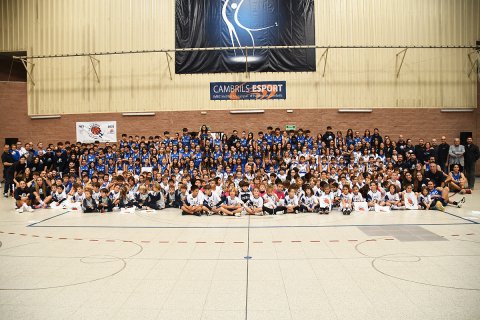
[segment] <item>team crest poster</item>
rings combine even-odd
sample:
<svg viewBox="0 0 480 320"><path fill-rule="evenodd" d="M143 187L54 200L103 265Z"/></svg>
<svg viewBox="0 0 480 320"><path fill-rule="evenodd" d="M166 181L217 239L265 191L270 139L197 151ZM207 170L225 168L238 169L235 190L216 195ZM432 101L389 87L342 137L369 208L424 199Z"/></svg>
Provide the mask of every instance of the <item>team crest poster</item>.
<svg viewBox="0 0 480 320"><path fill-rule="evenodd" d="M117 142L117 126L116 121L100 121L98 122L76 122L76 137L78 142L85 143L92 143L96 141L101 142Z"/></svg>
<svg viewBox="0 0 480 320"><path fill-rule="evenodd" d="M187 0L176 0L176 48L242 47L242 49L207 51L195 51L175 52L176 74L245 72L247 63L249 72L291 72L316 71L315 56L315 49L287 49L263 50L259 49L245 50L243 47L310 45L315 45L315 39L314 0L205 0L201 1Z"/></svg>

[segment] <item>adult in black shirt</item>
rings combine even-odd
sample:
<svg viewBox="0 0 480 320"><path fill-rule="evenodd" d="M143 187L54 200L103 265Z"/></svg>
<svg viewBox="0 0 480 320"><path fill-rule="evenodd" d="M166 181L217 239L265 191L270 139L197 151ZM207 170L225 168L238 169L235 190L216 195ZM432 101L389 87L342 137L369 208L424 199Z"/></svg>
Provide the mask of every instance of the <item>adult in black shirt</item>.
<svg viewBox="0 0 480 320"><path fill-rule="evenodd" d="M19 160L14 163L13 168L14 174L14 178L16 178L18 174L23 175L25 172L26 167L27 169L26 158L23 156L21 156Z"/></svg>
<svg viewBox="0 0 480 320"><path fill-rule="evenodd" d="M424 157L425 150L426 150L425 146L424 139L419 139L419 144L414 147L414 153L417 159L420 163L424 164L426 159Z"/></svg>
<svg viewBox="0 0 480 320"><path fill-rule="evenodd" d="M383 143L383 139L379 133L379 129L377 128L374 129L374 133L371 137L371 139L372 143L376 139L378 140L379 144Z"/></svg>
<svg viewBox="0 0 480 320"><path fill-rule="evenodd" d="M411 171L415 170L416 164L420 162L418 161L415 153L411 151L410 150L407 154L407 158L408 156L406 163L406 167L407 167L409 171Z"/></svg>
<svg viewBox="0 0 480 320"><path fill-rule="evenodd" d="M332 132L332 128L331 126L327 126L327 130L323 136L322 135L322 140L327 146L327 148L330 144L330 141L334 141L335 137L334 133Z"/></svg>
<svg viewBox="0 0 480 320"><path fill-rule="evenodd" d="M15 161L11 153L8 145L4 145L4 151L1 158L4 169L3 170L3 174L5 179L4 194L5 197L8 197L8 194L11 189L13 185L13 165Z"/></svg>
<svg viewBox="0 0 480 320"><path fill-rule="evenodd" d="M406 150L405 149L406 143L403 137L403 135L399 135L399 138L396 145L396 149L399 155L400 154L404 155L406 154Z"/></svg>
<svg viewBox="0 0 480 320"><path fill-rule="evenodd" d="M429 180L434 182L436 188L437 187L444 187L445 181L445 176L442 172L437 170L437 168L436 164L432 163L430 165L430 170L426 172L425 173L425 177L427 181Z"/></svg>
<svg viewBox="0 0 480 320"><path fill-rule="evenodd" d="M447 172L448 167L447 163L450 145L446 142L446 138L447 137L443 136L441 138L441 142L438 146L436 159L442 170L442 171Z"/></svg>
<svg viewBox="0 0 480 320"><path fill-rule="evenodd" d="M41 161L39 157L34 157L32 162L31 163L30 161L28 165L32 173L35 172L39 172L43 171L44 167L43 161Z"/></svg>
<svg viewBox="0 0 480 320"><path fill-rule="evenodd" d="M465 146L464 160L465 168L464 172L466 176L468 182L468 186L470 189L474 189L475 181L475 166L476 162L480 157L479 147L473 143L472 137L467 137L467 143Z"/></svg>
<svg viewBox="0 0 480 320"><path fill-rule="evenodd" d="M238 131L236 130L234 130L233 133L228 140L228 142L227 142L229 147L235 146L237 142L241 141L240 140L238 136Z"/></svg>
<svg viewBox="0 0 480 320"><path fill-rule="evenodd" d="M63 174L64 173L68 173L68 168L67 157L65 153L62 153L61 149L57 149L55 155L54 159L53 157L54 163L54 169L58 172Z"/></svg>

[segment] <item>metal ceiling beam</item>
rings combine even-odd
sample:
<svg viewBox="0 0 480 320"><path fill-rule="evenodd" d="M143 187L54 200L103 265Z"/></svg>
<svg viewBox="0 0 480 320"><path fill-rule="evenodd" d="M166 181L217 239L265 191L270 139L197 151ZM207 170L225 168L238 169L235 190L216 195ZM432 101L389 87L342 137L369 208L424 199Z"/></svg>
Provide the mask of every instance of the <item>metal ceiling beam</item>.
<svg viewBox="0 0 480 320"><path fill-rule="evenodd" d="M95 66L94 60L95 61L96 61L98 65L100 65L100 61L97 59L91 56L89 56L89 59L93 68L95 74L97 79L97 82L100 83L100 80L99 75Z"/></svg>
<svg viewBox="0 0 480 320"><path fill-rule="evenodd" d="M33 72L35 65L33 62L31 62L24 58L20 58L19 60L21 61L25 69L32 84L35 86L35 83L33 77ZM28 64L30 64L32 65L31 70L28 69Z"/></svg>
<svg viewBox="0 0 480 320"><path fill-rule="evenodd" d="M329 48L327 48L324 52L320 58L320 62L324 56L325 57L324 62L324 66L323 70L322 77L325 77L326 67L328 56Z"/></svg>
<svg viewBox="0 0 480 320"><path fill-rule="evenodd" d="M171 60L173 60L172 56L167 52L165 52L166 56L167 63L169 72L170 80L173 80L171 68L170 64Z"/></svg>
<svg viewBox="0 0 480 320"><path fill-rule="evenodd" d="M332 45L330 46L326 45L322 46L310 45L294 45L290 46L265 46L229 47L192 48L162 49L139 50L127 51L94 52L88 53L74 53L66 54L44 55L22 56L14 56L15 59L34 59L57 58L62 58L88 56L114 55L131 54L158 53L185 52L210 51L219 51L240 50L244 49L251 50L270 50L293 49L404 49L407 47L410 49L477 49L476 45L453 45L449 46L431 45L409 46L410 45L378 46L370 46L366 45L360 46L344 46Z"/></svg>
<svg viewBox="0 0 480 320"><path fill-rule="evenodd" d="M398 59L401 54L402 56L401 61L399 66L396 71L396 78L398 78L402 67L403 65L406 54L409 48L405 48L405 49L401 51L396 54L396 66L398 66Z"/></svg>

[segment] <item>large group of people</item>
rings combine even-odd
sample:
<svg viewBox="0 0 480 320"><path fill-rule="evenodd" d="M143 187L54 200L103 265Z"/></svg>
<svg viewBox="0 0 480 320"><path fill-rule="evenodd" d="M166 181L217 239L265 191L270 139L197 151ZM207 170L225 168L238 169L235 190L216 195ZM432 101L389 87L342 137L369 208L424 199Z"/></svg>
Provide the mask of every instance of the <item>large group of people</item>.
<svg viewBox="0 0 480 320"><path fill-rule="evenodd" d="M82 212L115 212L132 213L138 210L157 211L166 208L178 208L183 215L221 215L236 216L311 212L327 214L336 209L346 215L356 211L386 211L408 209L434 209L444 211L446 206L451 205L460 207L466 200L452 201L452 194L469 194L475 185L475 164L479 157L479 150L470 136L463 146L457 137L450 146L444 136L440 141L419 139L417 144L401 135L397 139L381 134L377 128L361 132L350 129L344 134L329 127L323 134L313 135L309 130L283 131L279 128L268 127L265 132L239 132L235 129L232 134L214 133L204 124L197 133L184 128L182 133L171 134L166 130L162 136L122 136L118 143L62 143L43 145L40 141L35 145L31 142L5 145L2 157L4 180L4 197L14 197L17 213L42 208L57 208Z"/></svg>

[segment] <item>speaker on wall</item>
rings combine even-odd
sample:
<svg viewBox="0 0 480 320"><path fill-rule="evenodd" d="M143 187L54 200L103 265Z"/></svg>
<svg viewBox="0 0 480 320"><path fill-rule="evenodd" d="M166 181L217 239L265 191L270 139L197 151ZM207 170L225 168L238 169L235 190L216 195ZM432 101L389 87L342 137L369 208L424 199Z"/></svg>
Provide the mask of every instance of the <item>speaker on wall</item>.
<svg viewBox="0 0 480 320"><path fill-rule="evenodd" d="M466 145L467 141L467 138L472 137L472 132L460 132L460 144L462 145Z"/></svg>

